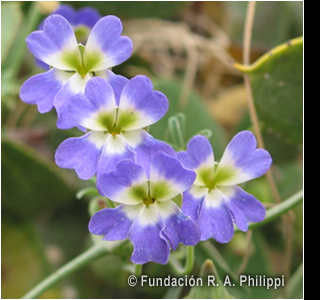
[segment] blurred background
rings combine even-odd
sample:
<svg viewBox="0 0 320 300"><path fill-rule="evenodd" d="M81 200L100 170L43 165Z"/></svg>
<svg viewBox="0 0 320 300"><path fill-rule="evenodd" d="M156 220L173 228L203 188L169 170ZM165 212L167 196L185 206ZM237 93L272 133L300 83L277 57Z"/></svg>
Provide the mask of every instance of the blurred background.
<svg viewBox="0 0 320 300"><path fill-rule="evenodd" d="M149 129L156 138L175 144L176 150L183 150L183 145L176 145L173 137L168 130L169 118L183 113L185 120L184 136L185 142L199 132L209 132L216 158L220 158L226 145L235 134L242 130L252 130L242 73L233 64L242 62L243 32L248 2L238 1L98 1L1 2L1 79L2 187L1 266L2 298L19 298L41 280L92 245L87 228L93 203L89 196L77 200L76 193L81 189L94 186L94 182L79 180L73 170L59 169L54 162L54 153L59 144L68 137L82 135L75 129L65 131L56 129L56 115L54 111L41 115L36 107L25 104L19 98L20 85L32 75L43 72L36 64L34 58L25 45L25 37L39 26L41 21L61 4L67 4L77 9L86 6L95 7L102 16L112 14L122 18L124 33L133 40L134 50L131 58L112 70L129 78L143 73L152 79L155 89L164 92L170 101L170 109L164 118ZM235 274L265 275L271 277L286 275L286 289L276 291L258 287L249 289L234 288L229 291L235 298L303 298L303 209L301 205L288 215L286 223L282 218L250 233L237 233L229 244L221 245L212 240L196 246L196 263L192 274L197 277L206 258L223 261L217 268L220 276ZM302 131L303 104L302 95L302 60L294 55L294 60L287 61L284 67L280 67L281 86L289 83L281 94L261 95L256 103L266 147L274 159L273 172L282 200L302 189L303 182ZM74 274L41 297L49 298L183 298L189 294L191 288L129 288L126 278L133 272L129 259L133 248L127 243L115 252L87 266L81 271ZM303 34L303 1L258 1L252 36L251 62L255 61L273 48ZM268 207L275 205L267 179L261 178L246 184L243 188L254 195ZM165 277L173 272L170 267L149 263L143 267L143 273L153 277ZM255 72L254 97L263 84ZM183 257L184 249L179 248L175 257ZM266 74L263 66L256 73Z"/></svg>

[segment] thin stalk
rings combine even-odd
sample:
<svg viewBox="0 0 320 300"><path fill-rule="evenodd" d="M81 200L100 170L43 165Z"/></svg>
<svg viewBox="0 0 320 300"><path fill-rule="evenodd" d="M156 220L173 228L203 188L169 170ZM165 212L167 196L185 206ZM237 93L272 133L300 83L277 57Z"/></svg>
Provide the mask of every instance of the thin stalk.
<svg viewBox="0 0 320 300"><path fill-rule="evenodd" d="M105 247L100 244L96 244L80 255L63 266L55 272L41 282L21 298L24 299L35 299L41 296L42 294L73 273L77 271L89 263L103 256L109 252Z"/></svg>
<svg viewBox="0 0 320 300"><path fill-rule="evenodd" d="M185 266L181 268L181 264L171 255L169 259L169 262L173 268L173 269L176 274L176 275L181 276L189 274L193 269L195 256L194 258L194 247L192 246L187 246L186 249L187 254L186 259Z"/></svg>
<svg viewBox="0 0 320 300"><path fill-rule="evenodd" d="M243 57L243 65L249 65L250 63L251 45L253 22L255 13L256 1L250 1L248 5L247 14L245 25L244 34ZM248 102L248 106L252 124L257 138L258 146L264 149L265 147L262 135L259 124L258 116L255 107L249 75L244 72L244 82L247 94ZM281 203L281 198L274 180L271 169L266 174L274 199L276 203Z"/></svg>

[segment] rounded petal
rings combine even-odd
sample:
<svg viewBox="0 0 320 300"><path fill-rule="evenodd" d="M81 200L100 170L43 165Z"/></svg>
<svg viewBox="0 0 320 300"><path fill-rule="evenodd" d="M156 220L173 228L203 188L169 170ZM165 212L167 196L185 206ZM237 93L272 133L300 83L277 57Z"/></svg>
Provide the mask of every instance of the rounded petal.
<svg viewBox="0 0 320 300"><path fill-rule="evenodd" d="M165 202L160 202L159 207L160 215L163 210L168 211L169 209L174 211L174 213L167 216L163 217L165 223L165 227L161 233L161 236L165 238L169 242L172 249L176 250L179 244L181 243L188 246L194 246L199 242L200 238L200 231L196 223L192 221L190 217L186 216L173 201L167 201Z"/></svg>
<svg viewBox="0 0 320 300"><path fill-rule="evenodd" d="M206 196L203 202L199 218L197 223L201 231L201 241L204 241L212 237L219 243L228 243L232 238L234 234L234 227L232 218L228 207L225 202L224 196L220 191L216 190L211 190Z"/></svg>
<svg viewBox="0 0 320 300"><path fill-rule="evenodd" d="M102 149L101 145L97 144L95 141L94 133L91 132L79 138L70 138L66 140L60 145L56 151L55 156L55 160L57 165L62 168L70 169L74 169L79 177L84 180L88 180L95 175L97 169L97 165Z"/></svg>
<svg viewBox="0 0 320 300"><path fill-rule="evenodd" d="M183 199L181 208L183 213L187 216L189 216L194 222L198 221L199 216L204 198L207 193L208 193L208 189L206 187L202 187L195 185L192 186L192 187L183 193Z"/></svg>
<svg viewBox="0 0 320 300"><path fill-rule="evenodd" d="M88 38L84 55L84 63L87 69L91 71L99 71L108 69L121 63L128 59L132 53L133 45L131 39L125 36L120 36L122 29L122 24L119 18L112 16L107 16L100 19L93 28Z"/></svg>
<svg viewBox="0 0 320 300"><path fill-rule="evenodd" d="M78 46L72 27L65 18L59 15L51 15L44 22L43 30L35 31L28 36L26 40L27 45L31 53L40 60L53 67L63 70L76 70L76 66L81 65L81 58Z"/></svg>
<svg viewBox="0 0 320 300"><path fill-rule="evenodd" d="M136 164L130 160L125 160L117 164L116 169L110 173L100 174L97 180L97 187L100 193L114 201L125 204L132 205L142 203L142 199L148 195L148 185L146 176L144 171L142 167Z"/></svg>
<svg viewBox="0 0 320 300"><path fill-rule="evenodd" d="M167 155L162 152L157 152L152 160L150 171L150 193L153 197L159 201L169 200L173 198L191 187L196 177L195 172L186 169L182 167L181 163L175 158Z"/></svg>
<svg viewBox="0 0 320 300"><path fill-rule="evenodd" d="M165 225L161 218L157 223L150 225L146 225L140 222L139 218L134 223L131 228L129 236L130 241L134 244L134 250L131 257L131 261L136 264L143 264L152 261L161 264L167 264L170 252L170 247L168 243L160 234L163 229ZM146 209L143 211L147 211Z"/></svg>
<svg viewBox="0 0 320 300"><path fill-rule="evenodd" d="M118 120L118 126L126 130L133 130L146 127L156 122L162 118L168 110L169 104L167 97L162 93L157 91L153 91L152 81L146 76L139 75L128 81L123 90L120 98Z"/></svg>
<svg viewBox="0 0 320 300"><path fill-rule="evenodd" d="M85 131L84 127L76 121L74 119L70 114L69 109L70 100L78 93L84 93L85 88L86 84L90 78L89 74L82 78L79 74L75 73L70 78L65 84L61 90L57 93L54 99L54 105L56 109L58 117L57 126L60 129L69 129L77 126L80 130Z"/></svg>
<svg viewBox="0 0 320 300"><path fill-rule="evenodd" d="M248 222L259 222L263 221L266 215L266 210L262 203L253 196L247 193L238 186L231 187L221 187L219 188L226 198L227 200L227 204L232 214L235 223L239 229L243 231L248 231Z"/></svg>
<svg viewBox="0 0 320 300"><path fill-rule="evenodd" d="M231 141L227 147L220 162L216 172L216 177L221 177L221 179L217 180L217 184L222 185L236 185L261 176L267 172L272 163L272 159L269 153L265 150L256 148L257 144L255 137L250 131L243 131L236 135ZM229 174L226 177L225 174Z"/></svg>
<svg viewBox="0 0 320 300"><path fill-rule="evenodd" d="M93 28L96 23L98 22L101 17L100 13L95 8L89 7L84 7L80 9L79 9L76 14L72 22L69 21L71 24L75 26L84 25L90 28Z"/></svg>
<svg viewBox="0 0 320 300"><path fill-rule="evenodd" d="M114 124L116 113L115 99L112 87L105 79L97 77L93 77L86 83L84 94L80 93L72 97L69 102L68 107L69 114L75 122L85 128L97 131L106 131L106 125L112 126Z"/></svg>
<svg viewBox="0 0 320 300"><path fill-rule="evenodd" d="M89 223L89 230L92 234L99 235L104 235L103 240L113 241L126 239L128 237L130 229L133 223L133 219L131 219L127 216L126 209L125 205L121 205L116 208L112 209L110 208L106 208L99 211L94 214Z"/></svg>
<svg viewBox="0 0 320 300"><path fill-rule="evenodd" d="M136 162L142 166L145 170L149 179L150 173L150 168L151 162L155 153L160 152L160 151L172 157L176 157L176 152L171 146L164 142L156 139L147 132L145 130L141 130L141 134L142 138L139 142L133 143L131 139L127 139L129 143L135 152L136 154ZM126 135L127 136L137 131L129 131ZM138 141L136 137L134 141Z"/></svg>
<svg viewBox="0 0 320 300"><path fill-rule="evenodd" d="M44 113L48 112L53 108L55 95L59 92L70 76L68 73L53 69L52 69L47 72L33 76L23 83L20 92L20 96L23 101L29 104L36 104L40 113Z"/></svg>

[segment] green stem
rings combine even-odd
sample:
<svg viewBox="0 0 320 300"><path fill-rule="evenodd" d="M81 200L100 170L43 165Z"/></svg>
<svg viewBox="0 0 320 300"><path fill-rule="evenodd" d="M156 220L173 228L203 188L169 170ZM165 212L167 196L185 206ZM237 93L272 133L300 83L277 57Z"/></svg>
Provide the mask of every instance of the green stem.
<svg viewBox="0 0 320 300"><path fill-rule="evenodd" d="M142 273L142 265L140 264L136 264L135 267L135 275L136 277L140 277Z"/></svg>
<svg viewBox="0 0 320 300"><path fill-rule="evenodd" d="M252 223L249 225L249 229L251 229L263 226L269 223L270 223L284 214L290 210L297 206L303 202L303 194L304 194L303 190L301 190L286 200L268 210L267 211L265 219L261 222L257 223ZM237 228L236 232L239 231Z"/></svg>
<svg viewBox="0 0 320 300"><path fill-rule="evenodd" d="M93 246L80 255L63 266L55 272L41 282L30 291L21 298L24 299L35 299L42 295L45 292L51 288L56 284L68 276L86 265L91 262L103 256L109 252L103 245L99 243Z"/></svg>
<svg viewBox="0 0 320 300"><path fill-rule="evenodd" d="M172 255L170 256L169 261L169 262L173 268L174 271L176 275L181 276L189 274L192 270L194 265L195 256L194 258L194 247L192 246L187 246L186 249L187 254L186 259L185 266L183 267L181 267L181 265L176 258Z"/></svg>

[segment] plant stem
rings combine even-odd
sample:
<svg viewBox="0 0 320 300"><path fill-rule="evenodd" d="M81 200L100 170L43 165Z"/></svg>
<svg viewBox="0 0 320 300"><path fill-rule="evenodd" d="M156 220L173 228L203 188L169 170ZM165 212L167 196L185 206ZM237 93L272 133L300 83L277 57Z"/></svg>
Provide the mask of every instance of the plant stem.
<svg viewBox="0 0 320 300"><path fill-rule="evenodd" d="M248 5L247 14L244 32L243 60L243 65L249 65L250 63L251 42L254 17L255 13L256 1L250 1ZM262 135L259 124L258 116L255 107L251 86L250 79L248 74L244 73L244 82L247 94L249 111L254 130L257 138L258 146L261 148L265 149L265 147ZM276 203L281 203L281 198L274 180L271 169L269 169L266 175L273 195L273 197Z"/></svg>
<svg viewBox="0 0 320 300"><path fill-rule="evenodd" d="M184 267L181 267L180 263L171 255L169 259L169 262L173 268L174 272L177 274L175 275L181 276L189 274L192 270L194 265L194 247L192 246L186 246L186 251L187 253L185 265Z"/></svg>
<svg viewBox="0 0 320 300"><path fill-rule="evenodd" d="M42 295L45 292L51 288L56 284L68 276L86 265L91 262L103 256L109 252L103 245L100 243L93 246L80 255L63 266L55 272L41 282L21 298L24 299L35 299Z"/></svg>

